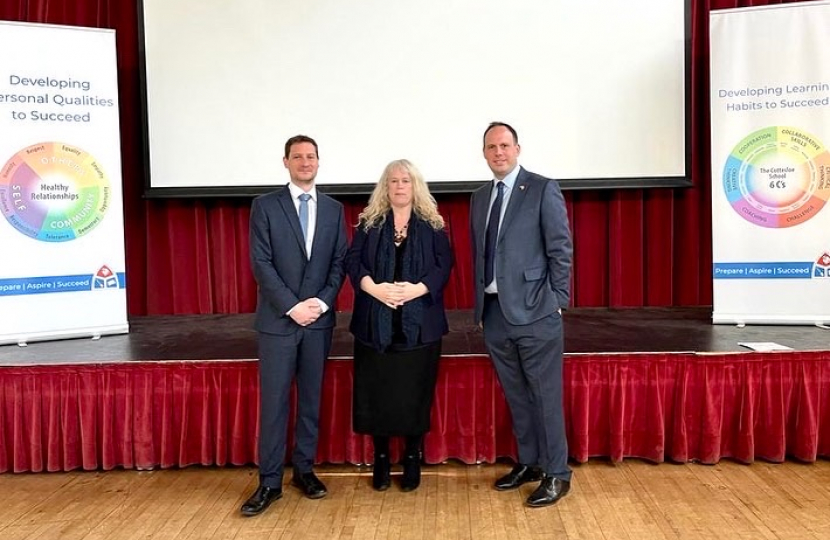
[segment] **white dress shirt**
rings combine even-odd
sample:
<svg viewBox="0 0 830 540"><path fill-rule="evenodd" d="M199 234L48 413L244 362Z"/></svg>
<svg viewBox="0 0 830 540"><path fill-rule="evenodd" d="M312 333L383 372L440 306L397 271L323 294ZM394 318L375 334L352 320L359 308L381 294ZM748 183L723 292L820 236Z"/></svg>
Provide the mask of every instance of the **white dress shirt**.
<svg viewBox="0 0 830 540"><path fill-rule="evenodd" d="M316 186L314 186L307 192L290 181L288 187L293 202L299 217L300 200L299 197L306 192L312 197L308 201L308 224L305 242L306 253L309 259L311 258L314 234L316 229L317 205L317 196ZM327 312L329 308L326 303L318 298L315 298L319 304L323 313ZM286 313L290 314L293 308Z"/></svg>
<svg viewBox="0 0 830 540"><path fill-rule="evenodd" d="M500 212L498 228L499 232L517 176L521 167L517 164L512 171L505 176L501 181L504 185L503 198ZM497 282L498 270L497 259L494 258L494 267L493 272L494 278L492 282L486 285L485 289L485 293L492 294L498 293ZM487 221L485 224L485 232L489 222L489 218L491 210L498 192L496 185L500 181L494 178L491 193L490 202L488 206Z"/></svg>
<svg viewBox="0 0 830 540"><path fill-rule="evenodd" d="M299 197L306 192L312 197L308 201L308 221L307 236L305 240L306 253L310 260L314 235L316 227L317 203L317 193L315 185L307 192L303 190L293 183L289 183L288 186L295 208L299 215L300 201Z"/></svg>

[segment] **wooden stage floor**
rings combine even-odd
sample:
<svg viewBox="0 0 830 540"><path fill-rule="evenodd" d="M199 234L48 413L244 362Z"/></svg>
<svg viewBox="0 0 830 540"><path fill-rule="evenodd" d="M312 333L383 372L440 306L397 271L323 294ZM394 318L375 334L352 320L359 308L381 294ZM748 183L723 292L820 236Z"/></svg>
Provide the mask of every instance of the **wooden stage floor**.
<svg viewBox="0 0 830 540"><path fill-rule="evenodd" d="M775 342L798 351L830 351L830 331L812 326L736 326L711 324L711 307L690 308L574 309L565 313L565 354L650 353L750 353L738 342ZM130 320L130 334L103 337L99 340L81 339L31 343L26 347L11 345L0 346L0 366L108 363L141 361L224 360L252 360L257 358L256 333L252 328L253 314L235 315L200 315L135 317ZM443 343L443 356L486 355L482 334L473 324L471 311L452 311L448 314L450 330ZM348 331L349 313L340 313L333 342L331 359L350 359L352 355L352 336Z"/></svg>

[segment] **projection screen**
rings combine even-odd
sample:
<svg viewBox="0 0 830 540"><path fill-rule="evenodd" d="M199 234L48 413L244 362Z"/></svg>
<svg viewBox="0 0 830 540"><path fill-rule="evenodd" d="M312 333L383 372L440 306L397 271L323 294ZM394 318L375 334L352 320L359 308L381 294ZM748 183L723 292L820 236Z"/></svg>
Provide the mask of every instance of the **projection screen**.
<svg viewBox="0 0 830 540"><path fill-rule="evenodd" d="M319 144L320 166L317 184L330 193L368 192L390 160L407 157L419 167L434 191L467 191L492 177L482 156L482 133L490 121L506 121L518 129L522 166L561 181L564 188L687 186L689 0L634 0L627 2L552 0L351 0L138 0L145 97L147 179L148 196L239 195L263 192L288 181L282 162L284 140L298 133L313 136Z"/></svg>

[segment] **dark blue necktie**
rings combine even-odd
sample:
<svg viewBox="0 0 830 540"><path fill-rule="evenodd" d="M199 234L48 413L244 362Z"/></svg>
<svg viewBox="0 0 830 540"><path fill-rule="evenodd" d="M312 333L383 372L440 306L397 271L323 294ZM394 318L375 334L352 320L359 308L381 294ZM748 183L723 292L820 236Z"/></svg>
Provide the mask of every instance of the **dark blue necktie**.
<svg viewBox="0 0 830 540"><path fill-rule="evenodd" d="M494 264L496 245L498 235L499 223L504 192L504 183L500 181L496 183L497 191L497 195L492 205L486 231L485 240L485 287L489 286L494 278Z"/></svg>

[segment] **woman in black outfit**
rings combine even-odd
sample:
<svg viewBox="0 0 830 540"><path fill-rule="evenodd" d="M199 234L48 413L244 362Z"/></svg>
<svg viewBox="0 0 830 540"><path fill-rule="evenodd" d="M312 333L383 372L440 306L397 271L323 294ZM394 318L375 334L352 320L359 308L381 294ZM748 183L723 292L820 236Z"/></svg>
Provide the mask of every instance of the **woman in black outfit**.
<svg viewBox="0 0 830 540"><path fill-rule="evenodd" d="M373 436L374 452L373 488L382 491L390 486L389 439L393 436L405 436L402 489L409 492L420 485L421 448L424 434L429 431L430 414L441 351L441 341L448 328L443 302L443 292L454 261L443 220L423 178L416 168L407 160L396 160L387 165L359 220L346 260L346 268L356 294L350 329L355 338L354 353L353 430Z"/></svg>

